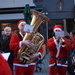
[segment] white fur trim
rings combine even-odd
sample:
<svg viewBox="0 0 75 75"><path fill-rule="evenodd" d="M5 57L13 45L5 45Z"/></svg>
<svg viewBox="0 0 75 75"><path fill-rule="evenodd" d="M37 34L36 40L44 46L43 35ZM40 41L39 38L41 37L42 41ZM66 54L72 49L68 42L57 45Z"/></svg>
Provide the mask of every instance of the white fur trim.
<svg viewBox="0 0 75 75"><path fill-rule="evenodd" d="M59 45L54 37L53 36L54 40L55 44L56 44L57 52L56 57L58 57L60 52L60 43Z"/></svg>
<svg viewBox="0 0 75 75"><path fill-rule="evenodd" d="M54 31L57 30L58 30L62 31L63 30L59 28L55 28Z"/></svg>
<svg viewBox="0 0 75 75"><path fill-rule="evenodd" d="M68 67L67 63L68 64L67 60L65 64L59 64L58 62L57 66L59 66ZM49 67L56 65L55 64L54 62L53 64L49 64Z"/></svg>
<svg viewBox="0 0 75 75"><path fill-rule="evenodd" d="M27 24L25 23L27 22L20 22L18 26L19 26L23 23Z"/></svg>
<svg viewBox="0 0 75 75"><path fill-rule="evenodd" d="M69 67L67 66L69 65L63 64L65 65L57 64L57 66ZM50 67L55 65L56 64L52 64L50 65L48 66Z"/></svg>
<svg viewBox="0 0 75 75"><path fill-rule="evenodd" d="M38 54L40 54L40 55L42 59L42 55L39 51Z"/></svg>
<svg viewBox="0 0 75 75"><path fill-rule="evenodd" d="M55 37L53 37L54 41L54 42L57 46L58 44L56 40Z"/></svg>
<svg viewBox="0 0 75 75"><path fill-rule="evenodd" d="M22 41L20 41L19 44L19 48L23 47L22 46Z"/></svg>
<svg viewBox="0 0 75 75"><path fill-rule="evenodd" d="M24 64L26 65L14 63L13 65L16 66L27 67L30 65L36 65L36 63Z"/></svg>
<svg viewBox="0 0 75 75"><path fill-rule="evenodd" d="M20 31L19 33L22 37L23 38L24 37Z"/></svg>
<svg viewBox="0 0 75 75"><path fill-rule="evenodd" d="M19 48L23 47L22 46L22 41L20 41L19 44ZM23 36L21 32L18 33L22 36L23 39Z"/></svg>
<svg viewBox="0 0 75 75"><path fill-rule="evenodd" d="M56 64L54 63L55 64L50 64L49 67L54 66Z"/></svg>

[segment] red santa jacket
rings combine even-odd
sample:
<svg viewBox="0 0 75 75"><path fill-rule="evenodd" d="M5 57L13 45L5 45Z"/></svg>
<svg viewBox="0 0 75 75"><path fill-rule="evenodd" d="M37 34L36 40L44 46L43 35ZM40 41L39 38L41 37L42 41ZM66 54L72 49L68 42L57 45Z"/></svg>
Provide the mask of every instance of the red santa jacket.
<svg viewBox="0 0 75 75"><path fill-rule="evenodd" d="M69 40L65 38L61 38L65 41L63 42L66 42L66 46L64 47L61 46L57 44L57 43L54 37L49 39L48 38L47 44L47 48L50 52L50 56L57 58L61 58L66 57L68 56L68 52L72 50L72 47ZM55 62L56 59L52 58L50 58L49 64L51 65L49 66L54 66ZM57 62L57 65L61 65L61 61L59 59Z"/></svg>
<svg viewBox="0 0 75 75"><path fill-rule="evenodd" d="M17 55L19 48L20 50L19 43L21 40L22 42L22 38L18 38L20 37L16 34L18 33L14 33L11 38L10 41L10 49L14 51L14 55L16 56ZM16 63L21 64L18 59L17 57L14 58L14 63ZM43 47L41 47L39 51L40 54L44 53L43 52Z"/></svg>
<svg viewBox="0 0 75 75"><path fill-rule="evenodd" d="M75 36L74 34L73 39L72 47L75 49Z"/></svg>
<svg viewBox="0 0 75 75"><path fill-rule="evenodd" d="M12 75L12 73L7 61L6 61L2 55L0 53L0 75Z"/></svg>

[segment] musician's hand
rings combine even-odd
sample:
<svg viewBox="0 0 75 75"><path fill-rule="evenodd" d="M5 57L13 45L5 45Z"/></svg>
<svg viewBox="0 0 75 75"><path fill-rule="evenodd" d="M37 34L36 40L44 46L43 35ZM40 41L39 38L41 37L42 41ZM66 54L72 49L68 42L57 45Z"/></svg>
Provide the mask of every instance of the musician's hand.
<svg viewBox="0 0 75 75"><path fill-rule="evenodd" d="M25 40L27 41L22 41L22 44L28 47L32 47L32 43L30 42L28 41L30 40Z"/></svg>
<svg viewBox="0 0 75 75"><path fill-rule="evenodd" d="M57 38L56 41L59 42L59 38Z"/></svg>
<svg viewBox="0 0 75 75"><path fill-rule="evenodd" d="M37 53L33 54L29 57L32 59L36 59L34 58L39 57L39 54Z"/></svg>
<svg viewBox="0 0 75 75"><path fill-rule="evenodd" d="M56 41L59 42L61 41L61 38L57 38Z"/></svg>

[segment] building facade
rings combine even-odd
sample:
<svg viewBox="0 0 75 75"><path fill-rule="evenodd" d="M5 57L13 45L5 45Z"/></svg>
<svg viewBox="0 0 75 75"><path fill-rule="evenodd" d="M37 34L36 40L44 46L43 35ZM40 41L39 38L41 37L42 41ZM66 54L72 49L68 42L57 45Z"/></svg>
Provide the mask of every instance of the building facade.
<svg viewBox="0 0 75 75"><path fill-rule="evenodd" d="M17 28L17 23L20 19L24 19L23 11L25 7L26 4L29 4L30 8L33 9L37 10L48 17L49 19L50 20L44 23L42 23L44 24L40 26L39 30L44 36L46 40L51 37L52 29L55 23L56 24L62 24L65 31L66 29L69 33L70 31L75 29L74 20L75 16L74 18L75 7L74 9L75 1L75 0L68 0L70 1L66 0L17 0L19 1L15 0L4 0L0 1L0 32L1 30L0 34L4 33L2 32L4 27L7 26L11 26L14 33Z"/></svg>
<svg viewBox="0 0 75 75"><path fill-rule="evenodd" d="M34 5L33 0L17 0L19 1L15 0L3 0L1 1L0 2L0 31L4 31L3 30L3 29L5 26L9 26L12 27L12 31L14 32L17 28L17 23L20 19L24 19L23 11L26 4L29 4L31 8L32 7L35 7L35 3ZM1 32L1 33L2 33L3 32Z"/></svg>

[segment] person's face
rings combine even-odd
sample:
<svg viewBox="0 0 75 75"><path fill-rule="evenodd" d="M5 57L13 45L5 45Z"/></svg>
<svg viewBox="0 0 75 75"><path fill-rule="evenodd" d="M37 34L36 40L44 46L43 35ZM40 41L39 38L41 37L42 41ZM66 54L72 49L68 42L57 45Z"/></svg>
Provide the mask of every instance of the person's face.
<svg viewBox="0 0 75 75"><path fill-rule="evenodd" d="M74 37L73 36L72 32L70 32L70 38Z"/></svg>
<svg viewBox="0 0 75 75"><path fill-rule="evenodd" d="M60 30L56 30L53 32L60 32Z"/></svg>
<svg viewBox="0 0 75 75"><path fill-rule="evenodd" d="M20 29L18 30L23 31L24 25L27 23L23 23L17 27Z"/></svg>
<svg viewBox="0 0 75 75"><path fill-rule="evenodd" d="M7 37L8 36L11 34L11 31L9 30L5 30L4 33Z"/></svg>

